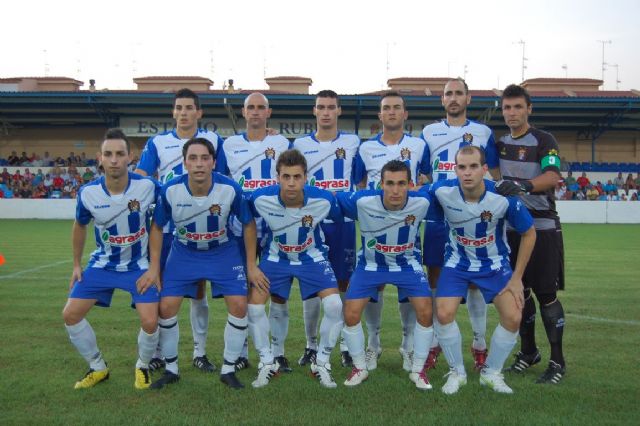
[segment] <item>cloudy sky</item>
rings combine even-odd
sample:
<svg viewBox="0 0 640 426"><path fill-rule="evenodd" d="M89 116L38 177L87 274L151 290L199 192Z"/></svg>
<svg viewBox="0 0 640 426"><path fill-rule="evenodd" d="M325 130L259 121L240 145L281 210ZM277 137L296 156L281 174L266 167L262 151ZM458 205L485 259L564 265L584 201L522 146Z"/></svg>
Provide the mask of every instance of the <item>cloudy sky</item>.
<svg viewBox="0 0 640 426"><path fill-rule="evenodd" d="M396 0L360 2L340 0L308 2L288 0L256 1L128 1L92 2L69 0L46 2L8 0L2 6L0 77L33 76L68 76L84 81L86 89L90 78L96 79L98 88L134 89L133 77L160 75L197 75L211 78L218 90L226 79L233 78L237 89L265 89L264 76L295 75L313 78L312 93L329 87L343 94L360 93L385 88L387 79L401 76L424 77L466 76L471 88L490 89L521 81L523 40L526 60L525 78L542 77L580 77L601 79L602 73L602 47L605 40L605 89L616 89L616 64L620 90L640 89L640 0L597 0L475 1L441 2Z"/></svg>

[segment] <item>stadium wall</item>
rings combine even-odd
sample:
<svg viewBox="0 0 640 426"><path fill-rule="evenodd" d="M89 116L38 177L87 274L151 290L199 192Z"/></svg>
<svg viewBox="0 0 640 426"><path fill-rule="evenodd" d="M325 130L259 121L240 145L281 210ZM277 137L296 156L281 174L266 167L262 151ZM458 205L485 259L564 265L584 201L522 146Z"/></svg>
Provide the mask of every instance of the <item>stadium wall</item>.
<svg viewBox="0 0 640 426"><path fill-rule="evenodd" d="M640 202L628 201L558 201L556 204L562 223L613 223L640 224ZM43 200L39 199L0 199L0 219L73 219L75 214L76 201L72 199L62 199L58 200L52 199Z"/></svg>

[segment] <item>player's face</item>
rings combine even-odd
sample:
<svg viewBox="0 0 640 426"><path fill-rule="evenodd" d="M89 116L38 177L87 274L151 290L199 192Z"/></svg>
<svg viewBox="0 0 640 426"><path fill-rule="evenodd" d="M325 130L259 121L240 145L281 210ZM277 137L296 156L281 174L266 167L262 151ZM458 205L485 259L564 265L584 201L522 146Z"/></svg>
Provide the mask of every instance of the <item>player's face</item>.
<svg viewBox="0 0 640 426"><path fill-rule="evenodd" d="M448 116L457 117L466 114L466 109L471 101L470 95L466 94L464 86L462 82L455 80L449 82L445 87L443 96L442 97L442 103Z"/></svg>
<svg viewBox="0 0 640 426"><path fill-rule="evenodd" d="M316 99L316 101L313 112L315 117L316 117L318 129L331 130L337 127L338 118L341 114L341 108L337 104L337 99L326 97L321 97Z"/></svg>
<svg viewBox="0 0 640 426"><path fill-rule="evenodd" d="M215 163L215 160L204 145L197 144L189 146L184 160L184 164L191 181L198 183L202 183L209 180Z"/></svg>
<svg viewBox="0 0 640 426"><path fill-rule="evenodd" d="M280 170L277 176L277 180L281 187L280 192L281 199L287 203L297 202L303 199L303 190L306 180L306 174L303 167L299 165L294 166L281 166Z"/></svg>
<svg viewBox="0 0 640 426"><path fill-rule="evenodd" d="M522 129L528 125L528 117L531 113L532 109L531 105L527 105L525 97L517 97L515 98L506 98L502 100L502 112L504 119L506 125L510 128L511 132L516 132Z"/></svg>
<svg viewBox="0 0 640 426"><path fill-rule="evenodd" d="M384 127L384 129L391 131L395 131L403 129L404 123L408 117L408 113L405 109L402 98L391 96L384 98L381 102L381 110L378 116Z"/></svg>
<svg viewBox="0 0 640 426"><path fill-rule="evenodd" d="M177 128L181 130L196 130L198 121L202 116L202 110L197 108L193 99L189 98L177 98L175 102L173 110L173 118L175 119Z"/></svg>
<svg viewBox="0 0 640 426"><path fill-rule="evenodd" d="M483 178L488 169L487 165L482 165L480 155L477 151L470 154L462 153L457 155L457 161L455 170L461 186L464 189L471 191L477 189L479 185L481 185Z"/></svg>
<svg viewBox="0 0 640 426"><path fill-rule="evenodd" d="M268 105L268 102L264 96L259 94L251 94L246 100L242 110L242 114L247 123L247 127L251 129L266 129L267 121L271 114L271 110Z"/></svg>
<svg viewBox="0 0 640 426"><path fill-rule="evenodd" d="M403 208L406 203L407 197L407 193L409 189L409 180L406 171L397 171L393 172L389 171L385 171L381 184L381 187L383 191L383 201L386 208L390 210L398 210Z"/></svg>
<svg viewBox="0 0 640 426"><path fill-rule="evenodd" d="M101 146L101 163L105 171L106 175L112 178L119 178L127 174L128 170L127 167L130 162L130 158L125 141L121 139L106 139Z"/></svg>

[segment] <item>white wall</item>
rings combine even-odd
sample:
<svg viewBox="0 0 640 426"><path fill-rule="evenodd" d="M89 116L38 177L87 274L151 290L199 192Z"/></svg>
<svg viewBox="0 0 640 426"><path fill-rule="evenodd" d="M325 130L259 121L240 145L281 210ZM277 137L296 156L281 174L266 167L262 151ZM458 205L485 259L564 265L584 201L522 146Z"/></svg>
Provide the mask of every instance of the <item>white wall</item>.
<svg viewBox="0 0 640 426"><path fill-rule="evenodd" d="M640 202L630 201L558 201L556 204L562 223L640 223ZM66 199L57 200L53 199L42 200L38 199L0 199L0 219L73 219L75 215L76 200Z"/></svg>

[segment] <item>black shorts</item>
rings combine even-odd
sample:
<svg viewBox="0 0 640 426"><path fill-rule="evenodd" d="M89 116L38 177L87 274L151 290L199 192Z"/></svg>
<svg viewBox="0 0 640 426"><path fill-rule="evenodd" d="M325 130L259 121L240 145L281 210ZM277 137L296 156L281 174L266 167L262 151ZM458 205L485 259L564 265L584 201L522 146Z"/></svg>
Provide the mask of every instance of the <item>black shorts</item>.
<svg viewBox="0 0 640 426"><path fill-rule="evenodd" d="M562 233L561 230L536 231L536 242L530 259L523 276L523 284L526 289L531 289L537 294L553 293L559 290L564 290L564 254ZM511 249L510 260L512 268L516 268L515 267L520 241L520 235L514 231L507 232L508 242Z"/></svg>

